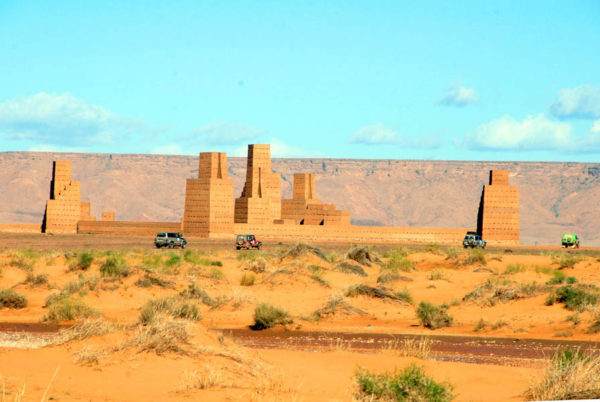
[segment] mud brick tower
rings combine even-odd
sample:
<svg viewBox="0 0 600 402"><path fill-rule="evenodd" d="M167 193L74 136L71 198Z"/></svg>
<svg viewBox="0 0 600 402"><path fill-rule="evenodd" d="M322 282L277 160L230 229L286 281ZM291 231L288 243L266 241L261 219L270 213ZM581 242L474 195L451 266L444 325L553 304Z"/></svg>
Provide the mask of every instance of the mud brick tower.
<svg viewBox="0 0 600 402"><path fill-rule="evenodd" d="M200 153L198 175L198 179L187 179L186 186L184 214L182 226L185 234L189 234L210 237L230 237L234 230L234 209L233 180L228 178L226 153L213 152Z"/></svg>
<svg viewBox="0 0 600 402"><path fill-rule="evenodd" d="M91 212L91 204L88 200L88 202L81 202L81 208L80 221L95 221L96 218L90 214Z"/></svg>
<svg viewBox="0 0 600 402"><path fill-rule="evenodd" d="M350 215L348 211L342 211L336 210L335 205L322 204L320 200L316 199L315 182L315 175L311 173L294 173L293 192L293 199L282 199L282 208L281 212L282 224L289 220L293 220L295 224L308 225L350 225Z"/></svg>
<svg viewBox="0 0 600 402"><path fill-rule="evenodd" d="M80 182L71 180L71 161L53 161L53 170L51 183L50 198L47 202L44 218L42 225L42 231L46 233L77 233L77 222L81 219L82 211L82 204L80 198Z"/></svg>
<svg viewBox="0 0 600 402"><path fill-rule="evenodd" d="M235 199L235 223L264 224L270 224L281 217L281 179L279 175L272 172L271 165L270 145L264 144L249 144L248 149L247 170L246 181L240 198Z"/></svg>
<svg viewBox="0 0 600 402"><path fill-rule="evenodd" d="M489 185L484 185L479 208L478 217L477 232L487 241L491 244L510 245L515 245L519 244L519 197L518 186L513 186L509 185L509 174L508 170L491 170L490 173Z"/></svg>
<svg viewBox="0 0 600 402"><path fill-rule="evenodd" d="M115 221L115 212L113 211L103 211L102 213L101 220L104 221Z"/></svg>

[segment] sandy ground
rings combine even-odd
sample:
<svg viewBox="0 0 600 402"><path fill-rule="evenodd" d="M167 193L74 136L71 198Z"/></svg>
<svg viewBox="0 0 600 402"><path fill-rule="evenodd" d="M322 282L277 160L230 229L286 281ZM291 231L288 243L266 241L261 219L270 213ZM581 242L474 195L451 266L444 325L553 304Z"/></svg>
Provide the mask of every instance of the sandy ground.
<svg viewBox="0 0 600 402"><path fill-rule="evenodd" d="M287 310L293 322L267 331L274 331L438 335L600 341L600 334L588 331L599 315L596 305L587 305L579 310L569 310L560 302L546 306L549 296L569 280L576 282L573 286L597 293L600 285L600 250L577 251L523 248L487 250L482 257L459 248L432 246L370 246L381 261L363 265L346 258L351 245L318 245L325 258L309 252L285 256L293 245L276 243L260 251L237 251L225 243L194 241L187 250L153 250L148 240L69 236L23 236L0 251L0 289L11 289L27 298L26 308L0 308L0 323L36 323L48 321L50 299L60 294L95 310L92 327L113 326L106 334L69 338L61 332L59 343L56 334L0 332L0 384L5 400L71 400L350 400L357 395L354 374L359 366L374 372L400 370L414 362L436 381L451 383L457 400L522 400L524 391L543 373L544 363L525 360L516 365L478 364L437 360L435 354L417 358L400 346L365 353L334 346L327 351L309 352L290 347L269 350L243 347L218 330L254 325L254 310L262 302ZM162 327L140 326L140 311L147 301L187 294L186 302L196 306L201 316L199 320L164 319ZM454 325L433 330L424 327L414 311L421 301L446 306ZM352 285L366 285L394 295L398 292L411 295L411 301L384 299L364 295L346 296ZM112 257L127 270L126 275L111 276L101 272ZM76 269L83 251L90 251L93 261L87 270ZM365 276L341 271L344 263L363 268ZM207 297L189 298L190 283L205 292ZM396 273L390 282L381 283L380 274ZM80 317L64 323L69 324L85 322ZM395 262L408 260L399 268L392 269ZM183 330L185 337L168 342ZM562 283L551 284L554 277L562 277ZM328 304L334 308L314 314ZM471 293L487 282L489 286Z"/></svg>

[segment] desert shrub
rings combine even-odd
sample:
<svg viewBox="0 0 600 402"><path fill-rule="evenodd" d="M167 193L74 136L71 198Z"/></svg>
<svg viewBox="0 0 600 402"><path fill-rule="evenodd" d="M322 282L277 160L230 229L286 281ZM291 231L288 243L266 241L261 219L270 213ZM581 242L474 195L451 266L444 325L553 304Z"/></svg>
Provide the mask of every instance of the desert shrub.
<svg viewBox="0 0 600 402"><path fill-rule="evenodd" d="M504 274L514 274L527 271L526 270L526 268L524 265L520 264L509 264L504 272Z"/></svg>
<svg viewBox="0 0 600 402"><path fill-rule="evenodd" d="M485 250L483 249L482 249L475 248L470 250L467 257L464 262L465 265L469 265L478 263L479 264L486 265L487 263Z"/></svg>
<svg viewBox="0 0 600 402"><path fill-rule="evenodd" d="M441 280L445 279L444 271L440 269L435 269L431 271L429 276L428 279L431 280Z"/></svg>
<svg viewBox="0 0 600 402"><path fill-rule="evenodd" d="M261 273L266 272L268 265L267 261L263 258L261 257L255 258L257 259L245 261L242 265L242 269L252 271L256 273Z"/></svg>
<svg viewBox="0 0 600 402"><path fill-rule="evenodd" d="M347 288L344 294L347 297L355 297L361 295L374 298L385 299L389 299L395 301L402 301L407 303L412 304L412 297L406 289L399 292L393 293L387 289L382 287L381 288L377 288L362 284L354 285Z"/></svg>
<svg viewBox="0 0 600 402"><path fill-rule="evenodd" d="M167 258L164 262L164 266L167 268L173 268L178 266L182 263L182 259L181 255L173 253L170 253Z"/></svg>
<svg viewBox="0 0 600 402"><path fill-rule="evenodd" d="M201 316L195 304L189 303L184 299L180 297L172 297L170 298L152 299L147 301L145 305L142 308L139 319L140 323L145 325L151 323L159 314L165 314L177 318L192 320L200 320Z"/></svg>
<svg viewBox="0 0 600 402"><path fill-rule="evenodd" d="M505 321L500 319L492 324L491 325L491 329L494 330L495 330L508 325L508 322Z"/></svg>
<svg viewBox="0 0 600 402"><path fill-rule="evenodd" d="M378 276L377 281L379 283L384 284L395 281L396 280L398 280L402 277L398 274L393 272L385 271Z"/></svg>
<svg viewBox="0 0 600 402"><path fill-rule="evenodd" d="M8 265L11 266L21 269L28 272L33 270L34 264L35 266L35 261L29 258L25 255L20 254L16 254L9 262Z"/></svg>
<svg viewBox="0 0 600 402"><path fill-rule="evenodd" d="M558 264L558 269L573 268L575 265L579 260L580 259L571 254L562 254L561 256L555 257L552 258L554 264Z"/></svg>
<svg viewBox="0 0 600 402"><path fill-rule="evenodd" d="M208 294L205 290L199 287L195 282L191 282L186 289L180 292L180 296L190 299L201 299L202 303L209 306L214 306L215 302Z"/></svg>
<svg viewBox="0 0 600 402"><path fill-rule="evenodd" d="M58 322L68 320L73 320L98 316L99 312L86 305L82 299L66 296L59 296L49 301L48 312L44 317L44 321Z"/></svg>
<svg viewBox="0 0 600 402"><path fill-rule="evenodd" d="M498 286L506 286L513 285L514 282L504 279L489 278L481 285L480 285L472 291L463 297L462 301L473 301L477 299L481 298Z"/></svg>
<svg viewBox="0 0 600 402"><path fill-rule="evenodd" d="M437 255L442 255L443 253L442 247L438 244L429 244L425 246L424 251L428 253L431 253Z"/></svg>
<svg viewBox="0 0 600 402"><path fill-rule="evenodd" d="M93 336L103 335L114 331L116 328L114 324L100 317L94 318L87 318L68 328L59 330L57 341L60 344L68 342L72 340L81 340Z"/></svg>
<svg viewBox="0 0 600 402"><path fill-rule="evenodd" d="M485 329L489 324L487 321L482 318L477 322L477 323L474 328L474 332L478 332Z"/></svg>
<svg viewBox="0 0 600 402"><path fill-rule="evenodd" d="M0 308L4 308L19 309L23 308L27 306L27 300L25 296L14 291L10 289L0 289Z"/></svg>
<svg viewBox="0 0 600 402"><path fill-rule="evenodd" d="M251 327L256 330L259 330L271 328L279 324L284 325L288 324L292 322L289 313L274 306L265 303L261 303L255 308L254 317L254 325Z"/></svg>
<svg viewBox="0 0 600 402"><path fill-rule="evenodd" d="M546 370L542 379L532 385L525 393L525 398L532 400L561 400L584 399L595 399L600 398L600 357L596 355L590 356L586 356L578 349L559 349L554 355L549 366Z"/></svg>
<svg viewBox="0 0 600 402"><path fill-rule="evenodd" d="M254 285L255 281L255 276L251 274L244 274L241 279L240 281L240 285L243 286L250 286Z"/></svg>
<svg viewBox="0 0 600 402"><path fill-rule="evenodd" d="M408 272L415 270L414 264L404 256L400 255L394 255L391 257L381 265L382 269L389 270L393 272L403 271Z"/></svg>
<svg viewBox="0 0 600 402"><path fill-rule="evenodd" d="M343 296L339 295L332 295L328 300L324 306L314 311L308 318L310 320L318 321L324 317L333 316L338 312L342 312L345 314L349 314L366 315L367 313L362 310L355 307L350 304Z"/></svg>
<svg viewBox="0 0 600 402"><path fill-rule="evenodd" d="M591 324L588 328L586 332L589 334L595 334L599 332L600 332L600 313L596 313L596 314Z"/></svg>
<svg viewBox="0 0 600 402"><path fill-rule="evenodd" d="M368 276L367 274L361 266L347 261L342 261L334 267L334 271L335 270L345 273L357 275L365 277Z"/></svg>
<svg viewBox="0 0 600 402"><path fill-rule="evenodd" d="M302 255L309 253L315 255L325 261L328 262L327 256L323 252L322 250L309 244L303 243L298 243L289 250L284 254L283 254L282 258L291 257L295 258Z"/></svg>
<svg viewBox="0 0 600 402"><path fill-rule="evenodd" d="M459 256L462 250L456 247L450 247L445 250L446 258L446 260L456 260Z"/></svg>
<svg viewBox="0 0 600 402"><path fill-rule="evenodd" d="M200 264L199 260L204 258L200 257L206 254L202 251L192 250L190 250L189 249L184 252L183 257L184 261L194 264Z"/></svg>
<svg viewBox="0 0 600 402"><path fill-rule="evenodd" d="M159 314L156 318L139 328L135 339L125 343L123 347L134 346L139 347L140 351L152 351L159 355L170 352L178 354L187 355L193 352L190 348L189 339L190 335L188 327L190 325L185 320L177 319Z"/></svg>
<svg viewBox="0 0 600 402"><path fill-rule="evenodd" d="M396 249L387 250L383 255L384 258L391 258L389 259L395 258L406 257L409 253L408 249L404 248L394 248Z"/></svg>
<svg viewBox="0 0 600 402"><path fill-rule="evenodd" d="M547 290L547 288L539 285L535 282L525 284L514 284L498 286L494 289L492 295L486 299L486 303L492 306L499 302L505 302L525 298L532 297Z"/></svg>
<svg viewBox="0 0 600 402"><path fill-rule="evenodd" d="M262 258L268 261L272 258L271 254L265 251L257 250L250 250L246 252L239 252L237 256L237 260L242 261L250 261L258 258ZM284 256L288 255L284 252Z"/></svg>
<svg viewBox="0 0 600 402"><path fill-rule="evenodd" d="M25 283L29 284L31 286L37 286L41 285L48 284L48 275L46 274L40 274L36 275L32 272L28 272L27 279L26 277Z"/></svg>
<svg viewBox="0 0 600 402"><path fill-rule="evenodd" d="M358 385L358 394L357 396L359 400L380 401L434 401L438 402L451 401L454 397L452 393L452 386L446 383L437 383L425 373L423 369L413 364L412 364L401 371L387 372L380 374L372 373L364 369L358 369L355 373L355 380Z"/></svg>
<svg viewBox="0 0 600 402"><path fill-rule="evenodd" d="M213 279L220 280L224 279L225 277L225 276L222 270L216 267L212 267L209 274L209 277Z"/></svg>
<svg viewBox="0 0 600 402"><path fill-rule="evenodd" d="M437 329L442 327L451 326L453 323L453 318L448 314L447 309L442 307L438 307L428 302L421 302L416 309L416 313L422 325L427 328L433 329Z"/></svg>
<svg viewBox="0 0 600 402"><path fill-rule="evenodd" d="M574 287L570 285L559 287L554 293L555 297L555 302L564 304L565 308L572 310L576 310L581 311L590 306L597 305L600 296L596 293L590 293L583 289Z"/></svg>
<svg viewBox="0 0 600 402"><path fill-rule="evenodd" d="M127 276L130 272L129 269L126 265L125 261L122 257L118 256L108 256L105 260L100 267L100 271L102 276L123 277Z"/></svg>
<svg viewBox="0 0 600 402"><path fill-rule="evenodd" d="M77 255L77 260L73 262L70 266L70 270L81 270L85 271L90 268L94 260L94 254L91 252L85 251Z"/></svg>
<svg viewBox="0 0 600 402"><path fill-rule="evenodd" d="M346 258L357 262L362 265L371 266L371 263L375 263L380 264L381 260L372 252L366 247L357 247L352 249L346 254Z"/></svg>
<svg viewBox="0 0 600 402"><path fill-rule="evenodd" d="M153 286L157 286L165 288L172 288L174 284L170 281L163 280L149 273L146 273L143 278L138 279L134 284L139 287L148 288Z"/></svg>
<svg viewBox="0 0 600 402"><path fill-rule="evenodd" d="M535 272L538 273L542 273L548 275L552 275L556 270L549 266L545 266L537 265L534 268Z"/></svg>
<svg viewBox="0 0 600 402"><path fill-rule="evenodd" d="M553 285L560 284L564 282L566 278L566 276L562 271L554 270L552 273L552 278L545 282L549 285Z"/></svg>

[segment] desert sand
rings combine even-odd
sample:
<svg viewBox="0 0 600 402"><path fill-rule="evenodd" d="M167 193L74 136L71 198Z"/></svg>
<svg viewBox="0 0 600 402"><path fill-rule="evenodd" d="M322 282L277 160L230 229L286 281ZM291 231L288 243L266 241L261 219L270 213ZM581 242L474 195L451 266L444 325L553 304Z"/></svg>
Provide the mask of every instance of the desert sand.
<svg viewBox="0 0 600 402"><path fill-rule="evenodd" d="M548 306L550 296L567 283L596 295L600 281L600 251L551 248L502 248L483 251L433 245L367 246L373 261L348 259L348 251L365 245L318 244L316 251L295 248L294 244L269 244L261 250L236 251L232 244L191 239L187 250L152 249L152 240L82 236L12 235L0 252L0 290L9 289L27 298L26 308L0 308L0 380L4 400L327 400L351 400L358 397L354 374L359 367L378 373L402 369L413 362L437 381L452 385L456 400L523 400L525 391L542 375L551 355L489 356L467 347L452 353L440 349L429 337L442 335L480 339L547 340L552 345L586 342L587 347L595 347L600 335L591 330L599 318L595 304L569 309L559 300ZM454 322L436 330L425 327L415 312L421 301L444 306ZM288 312L287 322L262 331L252 331L255 308L263 302ZM326 335L330 333L386 335L391 340L380 347L360 348ZM282 334L292 340L274 346L250 345L228 332L233 329L249 334ZM144 318L144 307L149 300L176 300L188 309ZM300 347L292 339L322 333L322 340ZM380 290L379 296L356 293L356 289ZM89 267L81 263L82 253L92 258ZM414 343L404 342L402 335L411 335ZM70 307L57 308L67 299Z"/></svg>

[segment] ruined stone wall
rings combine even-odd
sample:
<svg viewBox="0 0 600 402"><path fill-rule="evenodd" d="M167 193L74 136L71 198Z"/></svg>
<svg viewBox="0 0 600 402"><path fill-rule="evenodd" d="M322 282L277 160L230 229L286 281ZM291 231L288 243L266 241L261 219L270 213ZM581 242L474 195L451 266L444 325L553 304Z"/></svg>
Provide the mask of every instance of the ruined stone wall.
<svg viewBox="0 0 600 402"><path fill-rule="evenodd" d="M47 202L44 218L42 225L43 231L47 233L76 233L77 229L77 223L81 217L80 182L71 180L71 165L70 161L55 161L53 164L53 171L51 185L50 198Z"/></svg>
<svg viewBox="0 0 600 402"><path fill-rule="evenodd" d="M460 245L467 231L474 230L470 228L445 229L435 228L405 228L383 227L349 226L313 226L276 224L270 225L242 224L234 224L236 234L255 234L259 240L263 240L323 241L357 243L363 242L374 243L431 243Z"/></svg>
<svg viewBox="0 0 600 402"><path fill-rule="evenodd" d="M91 203L89 202L81 202L80 215L80 220L83 221L92 221L97 219L93 216L91 216Z"/></svg>
<svg viewBox="0 0 600 402"><path fill-rule="evenodd" d="M228 178L227 167L227 158L225 153L216 152L200 153L199 162L198 179L187 179L183 221L182 225L184 233L198 236L213 237L230 236L233 232L234 214L233 181Z"/></svg>
<svg viewBox="0 0 600 402"><path fill-rule="evenodd" d="M0 224L0 232L23 233L41 233L41 224L20 224Z"/></svg>
<svg viewBox="0 0 600 402"><path fill-rule="evenodd" d="M518 186L513 186L509 185L509 174L508 170L491 170L489 185L484 186L481 199L478 220L478 227L477 232L491 245L515 245L519 244L519 195Z"/></svg>
<svg viewBox="0 0 600 402"><path fill-rule="evenodd" d="M279 175L272 172L271 166L270 145L264 144L252 144L248 146L248 153L246 177L246 181L240 198L235 199L234 219L236 223L271 224L275 220L281 218L281 179Z"/></svg>
<svg viewBox="0 0 600 402"><path fill-rule="evenodd" d="M181 232L181 223L177 222L141 222L119 221L79 221L77 233L84 234L113 235L148 236L155 236L159 232Z"/></svg>
<svg viewBox="0 0 600 402"><path fill-rule="evenodd" d="M101 216L102 221L115 221L115 212L113 211L103 211L102 214L102 218Z"/></svg>

